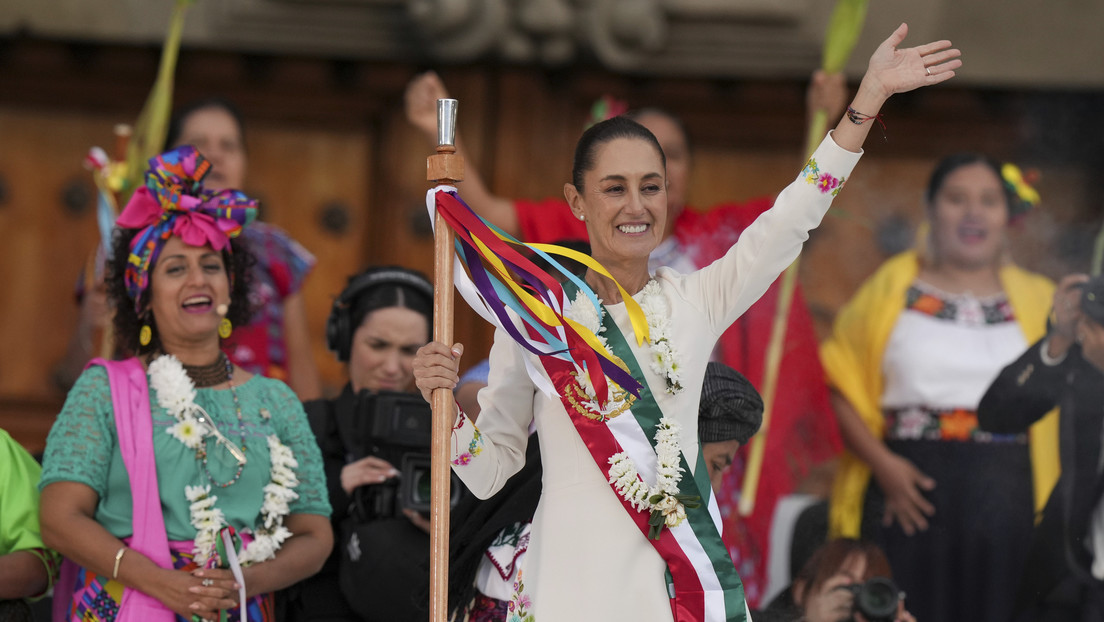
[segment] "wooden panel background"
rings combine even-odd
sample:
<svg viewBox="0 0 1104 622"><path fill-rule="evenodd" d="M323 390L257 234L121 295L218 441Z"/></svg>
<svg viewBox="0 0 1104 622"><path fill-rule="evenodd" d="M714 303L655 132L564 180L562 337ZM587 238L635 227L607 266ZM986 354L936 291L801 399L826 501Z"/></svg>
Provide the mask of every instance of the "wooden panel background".
<svg viewBox="0 0 1104 622"><path fill-rule="evenodd" d="M250 164L247 188L263 200L263 217L289 231L320 260L305 289L315 355L329 391L340 389L344 371L324 346L324 324L332 302L348 275L371 264L396 263L431 272L432 244L424 208L425 158L433 148L404 121L401 92L417 66L185 51L178 67L176 102L221 93L240 104L247 120ZM90 180L79 164L89 146L110 144L112 124L133 119L154 77L157 50L16 39L0 51L0 329L0 426L37 451L64 397L49 384L50 368L63 352L77 313L72 297L73 282L96 239ZM835 311L885 257L887 222L913 228L923 217L922 189L935 158L955 150L974 149L1039 166L1047 209L1031 215L1013 234L1013 252L1025 265L1055 276L1084 258L1059 256L1055 241L1095 230L1100 156L1101 128L1098 94L1055 94L1071 116L1057 123L1047 94L973 91L944 87L894 99L886 109L887 141L876 128L867 144L868 153L838 201L836 211L814 235L803 257L801 279L822 335ZM474 165L500 195L514 197L560 196L570 173L571 153L592 101L607 92L636 104L663 107L683 117L695 145L689 203L700 208L775 193L793 177L803 161L804 83L629 79L587 66L555 73L514 67L448 67L442 75L460 104L460 129ZM461 303L455 333L468 347L465 365L478 361L489 350L490 329ZM63 208L65 193L86 201L82 212Z"/></svg>

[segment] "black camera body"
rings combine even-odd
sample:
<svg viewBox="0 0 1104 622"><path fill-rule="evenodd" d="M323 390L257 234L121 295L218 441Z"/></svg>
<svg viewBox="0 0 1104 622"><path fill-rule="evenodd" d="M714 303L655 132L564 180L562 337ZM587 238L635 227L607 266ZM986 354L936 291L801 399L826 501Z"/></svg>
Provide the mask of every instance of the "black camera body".
<svg viewBox="0 0 1104 622"><path fill-rule="evenodd" d="M432 437L432 409L420 395L402 392L383 391L376 394L366 390L358 394L356 414L358 443L363 449L357 459L375 455L400 469L400 476L379 484L362 486L353 493L353 503L364 518L369 519L402 516L404 510L409 509L428 515L430 507L430 472ZM450 490L450 506L455 506L460 497L461 485L454 474Z"/></svg>
<svg viewBox="0 0 1104 622"><path fill-rule="evenodd" d="M853 596L853 613L860 613L870 622L895 622L901 595L900 589L892 580L886 577L873 577L862 583L858 583L839 587L851 592Z"/></svg>
<svg viewBox="0 0 1104 622"><path fill-rule="evenodd" d="M1083 314L1090 319L1099 324L1104 325L1104 277L1100 276L1096 276L1084 283L1077 285L1082 291L1080 308Z"/></svg>

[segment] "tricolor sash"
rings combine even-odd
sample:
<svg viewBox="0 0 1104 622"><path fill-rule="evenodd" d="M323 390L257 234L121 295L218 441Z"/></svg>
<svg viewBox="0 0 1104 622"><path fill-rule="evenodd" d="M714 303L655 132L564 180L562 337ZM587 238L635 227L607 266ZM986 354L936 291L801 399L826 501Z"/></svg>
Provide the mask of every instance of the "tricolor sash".
<svg viewBox="0 0 1104 622"><path fill-rule="evenodd" d="M720 535L721 525L718 506L711 493L707 467L699 450L694 477L683 477L679 484L679 494L702 499L697 507L686 507L687 519L678 526L663 528L658 539L649 538L650 509L637 510L611 486L611 493L615 494L642 534L666 562L669 571L668 584L673 616L676 622L718 621L747 622L743 586ZM641 380L639 396L615 391L622 399L602 410L609 416L597 415L597 404L583 404L579 396L584 395L577 377L580 372L573 364L553 356L541 356L540 360L572 422L603 476L609 481L610 456L625 451L633 460L641 477L649 486L656 481L656 429L663 414L623 333L607 311L603 319L604 333L614 356L623 361L634 378ZM684 474L691 473L684 452L679 459Z"/></svg>

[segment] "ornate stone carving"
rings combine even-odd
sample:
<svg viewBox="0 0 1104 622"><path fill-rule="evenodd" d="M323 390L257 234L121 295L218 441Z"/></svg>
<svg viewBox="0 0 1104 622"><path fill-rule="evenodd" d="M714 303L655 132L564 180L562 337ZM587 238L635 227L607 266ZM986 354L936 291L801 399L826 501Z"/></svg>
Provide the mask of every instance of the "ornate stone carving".
<svg viewBox="0 0 1104 622"><path fill-rule="evenodd" d="M819 60L821 43L833 2L821 0L209 0L193 5L184 34L187 46L294 55L321 55L357 59L465 62L498 58L513 63L559 66L592 58L617 71L660 76L681 75L728 77L804 77ZM1104 84L1104 64L1055 63L1054 58L1097 58L1100 46L1093 29L1104 19L1104 2L1080 3L1076 10L1058 11L1036 0L982 0L972 3L932 0L920 10L911 0L881 0L871 11L858 47L863 57L904 18L911 24L910 42L945 37L969 47L969 59L959 82L1087 86ZM0 34L24 31L33 35L87 41L156 43L162 39L172 3L143 0L9 0L0 3ZM1022 29L1037 22L1049 25L1025 40ZM849 67L856 76L864 69L862 58L856 58ZM1017 49L1017 62L1008 62L1008 49Z"/></svg>

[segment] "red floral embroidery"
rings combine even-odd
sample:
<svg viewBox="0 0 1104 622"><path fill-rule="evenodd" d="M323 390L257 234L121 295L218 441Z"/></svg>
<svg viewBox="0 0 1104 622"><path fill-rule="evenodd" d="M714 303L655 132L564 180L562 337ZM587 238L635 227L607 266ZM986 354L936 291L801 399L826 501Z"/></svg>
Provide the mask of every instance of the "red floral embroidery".
<svg viewBox="0 0 1104 622"><path fill-rule="evenodd" d="M940 425L941 437L946 440L954 440L965 441L970 440L973 433L978 428L978 422L976 413L961 409L957 409L949 413L940 417Z"/></svg>

